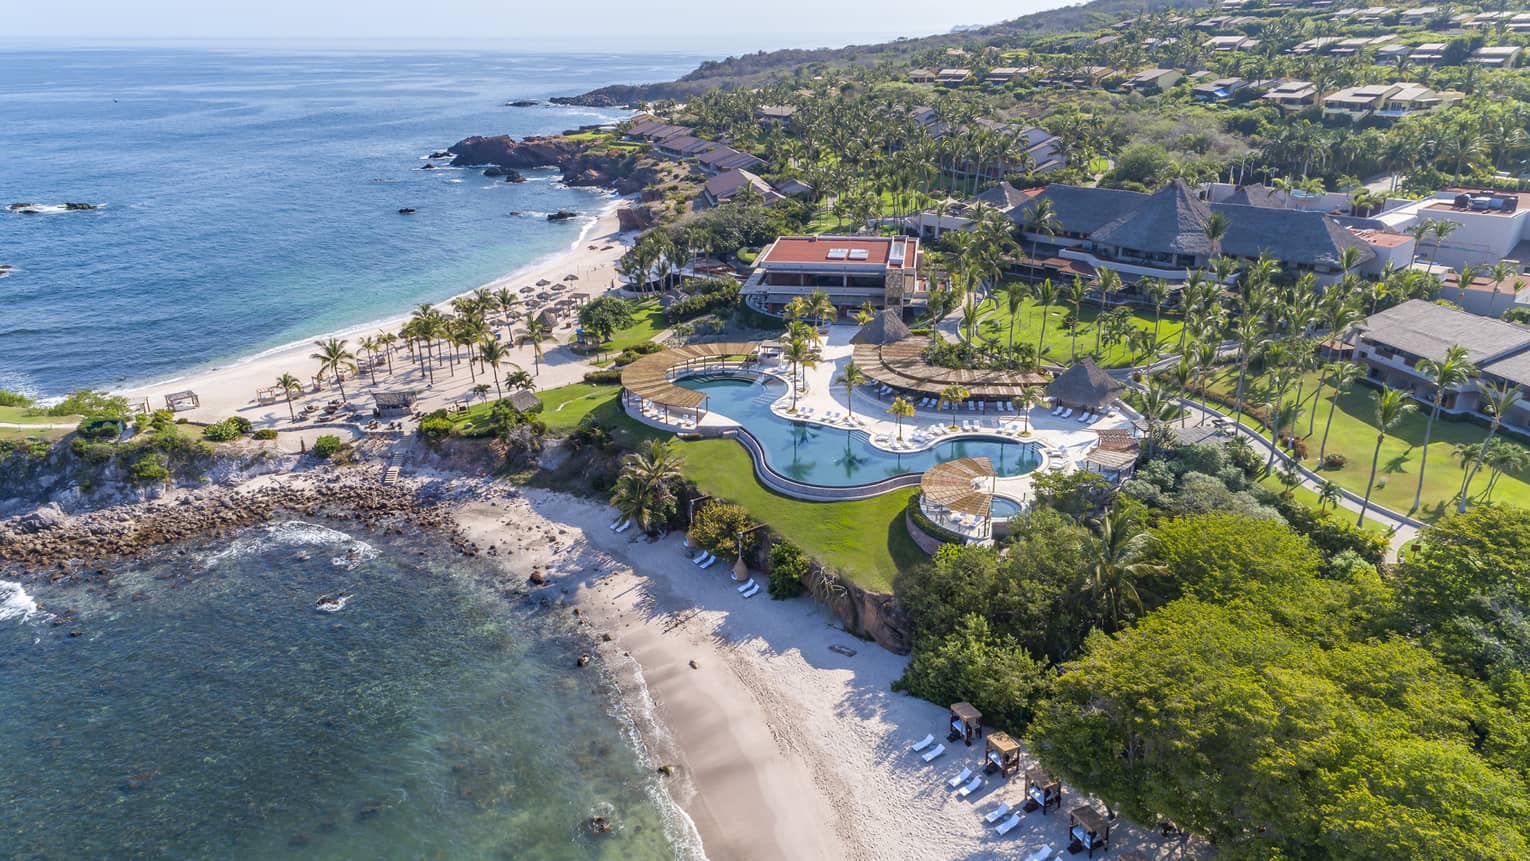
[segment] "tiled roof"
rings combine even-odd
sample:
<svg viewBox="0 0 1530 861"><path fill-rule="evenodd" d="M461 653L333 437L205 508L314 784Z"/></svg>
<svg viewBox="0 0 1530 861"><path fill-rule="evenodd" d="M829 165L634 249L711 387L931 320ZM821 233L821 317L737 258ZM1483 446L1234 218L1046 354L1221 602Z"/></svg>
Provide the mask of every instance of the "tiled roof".
<svg viewBox="0 0 1530 861"><path fill-rule="evenodd" d="M1465 347L1470 361L1481 364L1506 355L1530 349L1530 329L1506 322L1415 299L1373 315L1362 326L1362 338L1418 357L1439 358L1453 345Z"/></svg>

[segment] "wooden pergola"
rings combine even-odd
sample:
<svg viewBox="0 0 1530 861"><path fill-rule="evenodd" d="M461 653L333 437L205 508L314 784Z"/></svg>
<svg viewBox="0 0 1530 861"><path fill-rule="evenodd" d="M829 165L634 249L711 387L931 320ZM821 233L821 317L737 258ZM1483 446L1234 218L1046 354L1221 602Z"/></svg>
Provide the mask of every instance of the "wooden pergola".
<svg viewBox="0 0 1530 861"><path fill-rule="evenodd" d="M760 348L759 342L717 342L684 346L643 356L622 369L623 404L635 402L653 404L662 410L666 418L671 409L691 412L698 419L705 412L706 394L676 385L673 381L680 376L702 370L735 366L754 357Z"/></svg>
<svg viewBox="0 0 1530 861"><path fill-rule="evenodd" d="M950 705L951 731L948 735L948 741L964 740L969 747L973 740L982 736L982 713L970 704L965 702Z"/></svg>
<svg viewBox="0 0 1530 861"><path fill-rule="evenodd" d="M1110 824L1091 806L1086 804L1075 808L1070 812L1070 822L1069 835L1071 843L1087 851L1090 858L1096 849L1103 850L1109 847Z"/></svg>
<svg viewBox="0 0 1530 861"><path fill-rule="evenodd" d="M925 472L921 478L921 491L927 500L954 512L986 518L990 516L993 496L991 483L997 474L989 457L970 457L956 459L938 464Z"/></svg>
<svg viewBox="0 0 1530 861"><path fill-rule="evenodd" d="M855 345L853 352L854 361L869 378L893 388L938 397L948 386L959 386L966 389L974 400L1008 400L1017 397L1027 388L1047 384L1047 375L1031 372L949 368L931 364L922 357L932 340L927 336L912 336L886 344L865 343Z"/></svg>
<svg viewBox="0 0 1530 861"><path fill-rule="evenodd" d="M996 771L1006 778L1015 775L1020 771L1021 747L1020 743L1002 731L994 731L987 735L985 750L985 772L992 773Z"/></svg>
<svg viewBox="0 0 1530 861"><path fill-rule="evenodd" d="M1040 808L1045 816L1051 809L1060 809L1062 801L1062 786L1060 781L1040 769L1028 770L1026 776L1026 790L1027 800L1024 806L1029 811Z"/></svg>
<svg viewBox="0 0 1530 861"><path fill-rule="evenodd" d="M173 412L189 409L194 409L200 406L199 397L192 390L185 390L165 395L166 406Z"/></svg>

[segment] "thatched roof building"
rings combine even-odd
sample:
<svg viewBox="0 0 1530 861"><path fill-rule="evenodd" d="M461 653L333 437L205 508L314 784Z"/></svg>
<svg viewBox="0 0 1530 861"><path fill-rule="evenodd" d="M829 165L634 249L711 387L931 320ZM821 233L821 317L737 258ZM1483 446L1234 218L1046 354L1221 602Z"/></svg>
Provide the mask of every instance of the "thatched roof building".
<svg viewBox="0 0 1530 861"><path fill-rule="evenodd" d="M921 478L921 490L927 500L955 512L987 518L990 514L992 502L992 480L996 474L990 459L986 457L957 458L938 464L925 472Z"/></svg>
<svg viewBox="0 0 1530 861"><path fill-rule="evenodd" d="M903 321L900 311L891 308L881 310L874 318L863 326L849 341L853 344L866 344L883 345L902 340L910 336L910 329Z"/></svg>
<svg viewBox="0 0 1530 861"><path fill-rule="evenodd" d="M1086 357L1058 376L1047 386L1047 395L1069 407L1089 409L1102 409L1117 399L1124 388L1123 384L1111 377L1090 358Z"/></svg>

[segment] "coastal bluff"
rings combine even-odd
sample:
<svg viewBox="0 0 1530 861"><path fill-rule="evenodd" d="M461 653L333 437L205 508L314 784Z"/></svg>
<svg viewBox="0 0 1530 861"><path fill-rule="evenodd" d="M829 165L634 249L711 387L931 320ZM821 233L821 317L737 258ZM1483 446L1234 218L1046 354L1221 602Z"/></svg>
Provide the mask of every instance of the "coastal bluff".
<svg viewBox="0 0 1530 861"><path fill-rule="evenodd" d="M519 141L508 135L492 136L471 136L447 148L452 157L451 166L493 166L506 169L523 170L552 167L561 170L564 185L579 187L608 187L620 194L635 194L658 179L658 170L636 154L594 150L581 142L562 137L529 137Z"/></svg>

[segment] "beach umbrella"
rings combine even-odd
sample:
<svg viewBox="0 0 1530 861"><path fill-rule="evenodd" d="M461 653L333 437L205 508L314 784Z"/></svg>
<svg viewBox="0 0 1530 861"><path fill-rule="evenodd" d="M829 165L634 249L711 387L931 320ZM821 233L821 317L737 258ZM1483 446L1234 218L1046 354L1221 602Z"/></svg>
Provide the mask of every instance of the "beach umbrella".
<svg viewBox="0 0 1530 861"><path fill-rule="evenodd" d="M533 292L535 288L529 285L520 289L519 292L522 294L528 294Z"/></svg>
<svg viewBox="0 0 1530 861"><path fill-rule="evenodd" d="M536 282L536 287L545 287L551 284L552 282L546 279L541 279Z"/></svg>
<svg viewBox="0 0 1530 861"><path fill-rule="evenodd" d="M571 273L566 275L562 280L566 282L578 280L578 275Z"/></svg>

